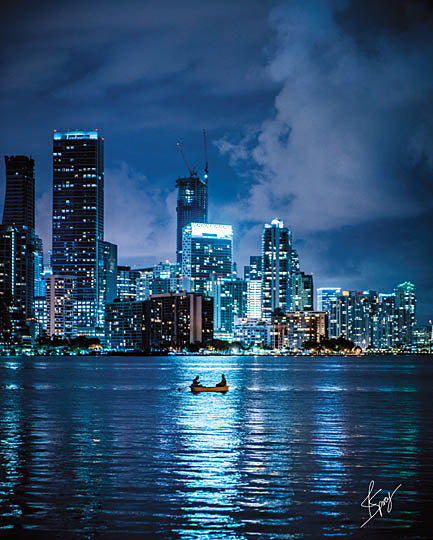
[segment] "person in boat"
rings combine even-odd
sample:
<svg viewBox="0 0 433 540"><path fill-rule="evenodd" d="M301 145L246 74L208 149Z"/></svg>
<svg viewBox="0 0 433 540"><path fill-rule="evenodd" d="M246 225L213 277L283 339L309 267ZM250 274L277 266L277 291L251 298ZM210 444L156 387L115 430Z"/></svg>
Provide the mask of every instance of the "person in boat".
<svg viewBox="0 0 433 540"><path fill-rule="evenodd" d="M202 386L199 380L199 376L196 376L193 381L191 386L194 387Z"/></svg>
<svg viewBox="0 0 433 540"><path fill-rule="evenodd" d="M217 385L216 383L216 387L223 387L227 386L227 382L224 374L222 374L222 376L221 380Z"/></svg>

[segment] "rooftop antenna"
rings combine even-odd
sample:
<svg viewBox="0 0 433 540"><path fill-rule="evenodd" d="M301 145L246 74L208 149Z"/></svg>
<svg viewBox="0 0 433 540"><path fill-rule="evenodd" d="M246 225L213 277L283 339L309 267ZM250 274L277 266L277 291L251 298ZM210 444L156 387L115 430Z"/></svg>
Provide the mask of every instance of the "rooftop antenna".
<svg viewBox="0 0 433 540"><path fill-rule="evenodd" d="M177 142L176 145L181 155L188 170L191 177L197 176L197 172L195 169L195 168L190 167L190 166L187 160L181 144L180 142Z"/></svg>
<svg viewBox="0 0 433 540"><path fill-rule="evenodd" d="M208 164L207 145L207 138L206 129L203 129L203 134L204 154L205 163L204 174L204 178L207 182L208 174Z"/></svg>

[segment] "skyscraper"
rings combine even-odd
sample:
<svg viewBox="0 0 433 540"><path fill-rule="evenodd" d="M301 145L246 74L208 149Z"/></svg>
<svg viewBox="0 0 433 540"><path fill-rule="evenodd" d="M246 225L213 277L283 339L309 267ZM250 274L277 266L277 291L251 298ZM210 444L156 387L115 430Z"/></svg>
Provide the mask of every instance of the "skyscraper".
<svg viewBox="0 0 433 540"><path fill-rule="evenodd" d="M288 284L292 246L291 233L288 228L284 227L283 221L275 219L269 224L265 224L262 236L262 316L266 319L270 319L273 312L278 308L284 311L287 309L288 301L290 298L290 290Z"/></svg>
<svg viewBox="0 0 433 540"><path fill-rule="evenodd" d="M214 337L218 339L233 340L233 325L236 318L241 318L245 317L247 309L247 284L245 280L237 278L227 279L218 277L214 274L211 279L206 283L206 289L207 295L213 298L213 307Z"/></svg>
<svg viewBox="0 0 433 540"><path fill-rule="evenodd" d="M358 346L364 349L373 344L373 324L374 316L378 302L378 297L376 291L342 291L339 297L341 324L341 335L346 338L351 340Z"/></svg>
<svg viewBox="0 0 433 540"><path fill-rule="evenodd" d="M183 228L191 223L207 223L208 217L208 188L206 174L204 180L200 179L194 172L190 177L182 178L178 178L176 182L176 187L178 188L177 205L177 262L182 263L182 240Z"/></svg>
<svg viewBox="0 0 433 540"><path fill-rule="evenodd" d="M96 327L103 327L103 301L104 291L103 282L104 266L103 245L104 223L104 172L103 139L96 130L89 131L72 131L64 132L54 131L53 142L53 233L52 266L54 275L76 276L77 334L93 334Z"/></svg>
<svg viewBox="0 0 433 540"><path fill-rule="evenodd" d="M262 315L262 256L250 256L250 263L248 267L248 276L246 277L247 283L247 317L250 319L259 319Z"/></svg>
<svg viewBox="0 0 433 540"><path fill-rule="evenodd" d="M406 345L410 345L412 341L412 330L415 323L416 297L415 286L412 282L404 282L396 287L394 291L395 297L395 304L397 323L397 344Z"/></svg>
<svg viewBox="0 0 433 540"><path fill-rule="evenodd" d="M317 307L318 311L324 311L328 312L328 332L329 338L337 338L341 336L341 304L340 300L341 294L341 288L317 288Z"/></svg>
<svg viewBox="0 0 433 540"><path fill-rule="evenodd" d="M17 156L5 156L6 176L6 189L3 219L3 225L27 226L29 230L34 230L35 226L35 189L34 166L34 160L27 156L19 155Z"/></svg>
<svg viewBox="0 0 433 540"><path fill-rule="evenodd" d="M34 312L35 266L35 251L37 247L37 238L34 233L35 217L35 195L34 162L32 158L25 156L5 156L6 170L6 191L4 205L3 220L0 230L0 302L3 313L1 317L2 324L7 326L0 329L2 335L9 336L14 339L18 336L29 336L29 324L33 319Z"/></svg>
<svg viewBox="0 0 433 540"><path fill-rule="evenodd" d="M313 305L314 296L313 287L313 276L297 270L298 271L290 272L289 279L290 297L290 301L288 304L288 308L292 311L313 311Z"/></svg>
<svg viewBox="0 0 433 540"><path fill-rule="evenodd" d="M372 345L377 348L382 349L392 348L397 342L398 330L396 309L395 308L395 298L394 294L386 294L380 293L378 296L378 300L377 309L374 314L372 320Z"/></svg>
<svg viewBox="0 0 433 540"><path fill-rule="evenodd" d="M2 306L8 313L7 319L8 328L1 329L2 333L6 332L13 338L20 336L28 336L30 332L26 322L33 317L34 281L34 234L26 226L2 225L0 229L0 299Z"/></svg>
<svg viewBox="0 0 433 540"><path fill-rule="evenodd" d="M182 271L185 285L185 289L190 292L205 294L206 284L213 274L217 277L229 279L232 275L233 241L233 231L231 225L192 223L184 227L183 238Z"/></svg>

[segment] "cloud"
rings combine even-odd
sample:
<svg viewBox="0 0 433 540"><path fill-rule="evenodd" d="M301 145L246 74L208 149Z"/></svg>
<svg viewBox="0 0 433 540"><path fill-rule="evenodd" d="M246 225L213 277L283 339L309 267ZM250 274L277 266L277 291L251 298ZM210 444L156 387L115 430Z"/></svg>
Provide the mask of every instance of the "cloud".
<svg viewBox="0 0 433 540"><path fill-rule="evenodd" d="M5 31L4 59L0 64L0 72L6 91L21 91L30 89L47 92L57 99L77 100L102 97L120 90L139 90L141 86L155 82L159 83L162 97L170 90L173 95L181 86L185 91L205 88L208 93L216 95L249 92L251 88L269 87L270 81L253 51L260 52L269 29L263 22L272 0L252 4L244 0L235 3L228 1L213 3L190 0L180 3L173 0L140 2L132 0L121 3L113 0L88 2L78 0L73 5L48 2L39 10L29 3L25 20L11 9ZM18 46L13 38L18 31L21 38Z"/></svg>
<svg viewBox="0 0 433 540"><path fill-rule="evenodd" d="M118 245L119 262L124 261L134 260L139 264L149 264L148 261L157 262L165 259L171 254L171 260L175 259L175 213L176 197L175 192L166 192L160 189L149 179L141 173L131 168L125 163L120 163L117 167L107 170L105 174L105 239Z"/></svg>
<svg viewBox="0 0 433 540"><path fill-rule="evenodd" d="M300 231L326 230L388 217L408 217L415 216L433 206L432 193L424 190L431 181L433 148L433 52L429 30L418 21L403 32L395 32L387 28L370 35L370 43L374 43L374 55L360 46L354 34L349 32L337 21L348 5L335 2L318 2L290 1L272 10L270 21L277 33L275 52L269 64L269 75L283 86L275 99L275 110L254 133L247 131L246 140L234 145L227 137L220 142L220 150L229 156L235 166L247 155L247 162L259 169L246 197L229 205L229 211L241 221L243 216L265 221L276 215L284 217L290 226ZM255 136L258 142L251 149L250 142Z"/></svg>
<svg viewBox="0 0 433 540"><path fill-rule="evenodd" d="M263 223L278 215L291 228L304 271L315 272L316 284L391 290L397 280L412 279L419 285L420 297L431 301L433 288L429 279L422 280L431 226L413 228L415 222L432 211L433 85L432 13L427 2L398 0L326 0L304 1L250 0L206 2L199 0L119 1L32 2L25 0L5 7L0 64L0 112L4 128L0 134L0 143L5 154L31 154L37 163L37 227L47 250L51 237L51 130L98 127L106 139L105 238L119 245L119 262L143 265L174 257L175 227L174 179L184 170L174 144L180 137L193 164L201 153L201 127L208 127L210 172L210 218L216 222L234 224L235 256L241 270L251 254L259 253ZM409 252L404 238L408 231L414 236ZM218 153L211 142L218 138ZM368 241L374 235L374 248Z"/></svg>

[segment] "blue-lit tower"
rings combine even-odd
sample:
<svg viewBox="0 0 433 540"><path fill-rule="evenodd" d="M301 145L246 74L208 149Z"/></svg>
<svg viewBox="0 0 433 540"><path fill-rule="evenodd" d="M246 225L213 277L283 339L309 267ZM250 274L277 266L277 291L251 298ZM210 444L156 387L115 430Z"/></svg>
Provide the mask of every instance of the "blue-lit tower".
<svg viewBox="0 0 433 540"><path fill-rule="evenodd" d="M103 285L104 263L104 142L97 130L60 132L55 130L53 137L53 230L52 263L53 274L61 276L73 276L77 279L75 295L76 301L76 330L78 334L95 334L95 329L104 327L103 314L104 289Z"/></svg>

